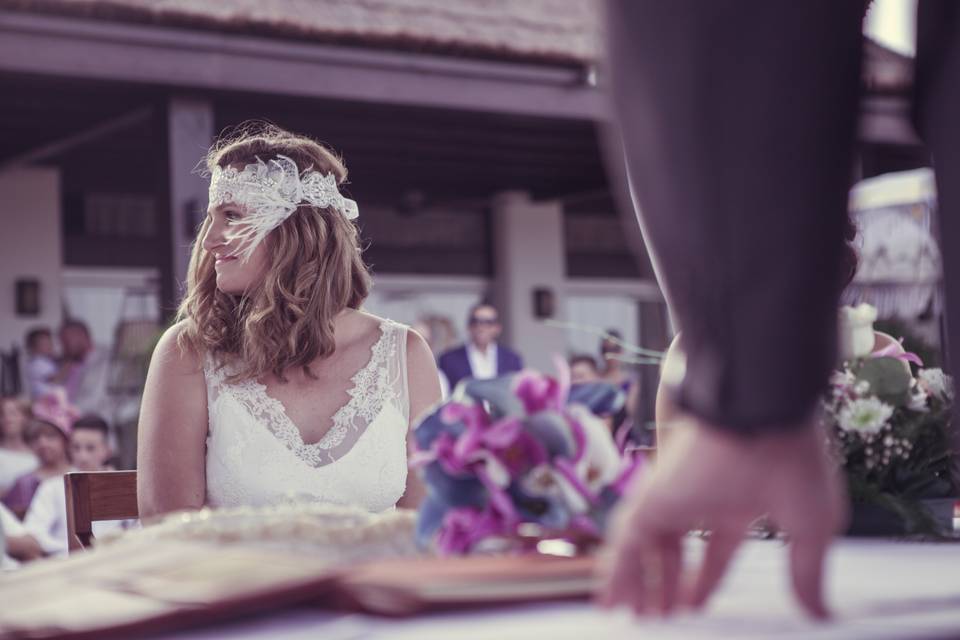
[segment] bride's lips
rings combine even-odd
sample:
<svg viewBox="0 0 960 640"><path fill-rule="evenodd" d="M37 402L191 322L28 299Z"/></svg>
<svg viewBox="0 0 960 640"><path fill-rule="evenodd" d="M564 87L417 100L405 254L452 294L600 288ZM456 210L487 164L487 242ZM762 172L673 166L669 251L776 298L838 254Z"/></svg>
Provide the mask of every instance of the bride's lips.
<svg viewBox="0 0 960 640"><path fill-rule="evenodd" d="M220 266L227 263L237 260L237 256L231 255L225 255L221 256L217 255L215 258L215 266Z"/></svg>

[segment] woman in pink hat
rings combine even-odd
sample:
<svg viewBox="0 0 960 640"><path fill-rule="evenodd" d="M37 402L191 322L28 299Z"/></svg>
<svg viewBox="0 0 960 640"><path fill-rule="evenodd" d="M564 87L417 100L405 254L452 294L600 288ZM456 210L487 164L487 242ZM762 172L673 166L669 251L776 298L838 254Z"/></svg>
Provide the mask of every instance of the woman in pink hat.
<svg viewBox="0 0 960 640"><path fill-rule="evenodd" d="M38 487L43 480L65 474L70 468L68 442L73 423L78 416L77 411L68 402L64 390L59 388L35 400L32 408L33 418L27 429L26 438L28 444L39 460L39 466L33 471L19 477L3 498L3 503L21 519L24 515Z"/></svg>

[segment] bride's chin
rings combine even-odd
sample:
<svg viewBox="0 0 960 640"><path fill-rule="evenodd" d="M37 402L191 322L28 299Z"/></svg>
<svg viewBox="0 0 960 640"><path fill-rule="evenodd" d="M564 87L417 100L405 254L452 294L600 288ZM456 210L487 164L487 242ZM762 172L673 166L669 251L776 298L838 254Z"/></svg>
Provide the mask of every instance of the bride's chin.
<svg viewBox="0 0 960 640"><path fill-rule="evenodd" d="M222 293L232 295L236 295L243 292L243 287L236 286L227 279L219 276L216 280L216 288Z"/></svg>

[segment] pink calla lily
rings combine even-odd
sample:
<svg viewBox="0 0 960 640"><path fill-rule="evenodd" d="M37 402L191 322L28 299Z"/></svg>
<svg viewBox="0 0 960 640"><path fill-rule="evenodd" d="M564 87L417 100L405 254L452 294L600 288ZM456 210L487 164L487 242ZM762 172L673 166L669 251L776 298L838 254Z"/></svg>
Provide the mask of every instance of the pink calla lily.
<svg viewBox="0 0 960 640"><path fill-rule="evenodd" d="M550 410L558 411L562 409L565 403L565 397L566 391L558 381L535 372L529 371L519 373L515 385L515 395L521 400L528 415L532 415L541 411Z"/></svg>
<svg viewBox="0 0 960 640"><path fill-rule="evenodd" d="M433 510L424 518L435 523L435 547L442 553L469 553L479 542L491 537L515 537L521 524L528 521L541 527L545 536L553 535L581 541L601 538L612 502L610 493L620 494L642 465L642 459L625 452L626 430L615 441L606 423L591 412L592 403L570 403L571 386L569 370L565 362L558 358L556 378L528 370L480 388L472 395L468 386L463 400L450 401L433 415L430 434L419 442L428 449L411 453L411 466L420 468L437 463L442 474L424 473L435 482L447 482L446 476L463 480L474 489L464 491L462 502L456 497L440 512ZM509 388L514 398L504 397Z"/></svg>
<svg viewBox="0 0 960 640"><path fill-rule="evenodd" d="M903 351L902 340L890 344L882 349L871 354L871 357L877 358L882 357L891 357L906 362L912 363L920 367L924 366L921 358L916 354L911 352Z"/></svg>

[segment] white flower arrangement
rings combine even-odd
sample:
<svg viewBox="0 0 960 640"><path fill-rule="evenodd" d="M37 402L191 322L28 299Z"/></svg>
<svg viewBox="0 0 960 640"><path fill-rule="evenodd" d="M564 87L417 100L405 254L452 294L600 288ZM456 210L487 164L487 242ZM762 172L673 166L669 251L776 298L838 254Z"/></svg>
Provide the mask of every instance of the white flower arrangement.
<svg viewBox="0 0 960 640"><path fill-rule="evenodd" d="M952 401L954 393L952 381L941 369L937 368L922 369L918 374L918 384L927 394Z"/></svg>
<svg viewBox="0 0 960 640"><path fill-rule="evenodd" d="M854 503L869 503L910 515L907 531L932 531L929 521L917 515L917 501L956 496L960 491L950 473L952 437L951 413L953 396L953 380L940 369L918 367L914 378L909 363L921 363L916 355L902 352L893 356L875 355L866 347L868 330L872 343L875 312L862 306L841 312L841 343L845 349L842 368L831 375L829 392L824 395L822 418L847 479L849 492Z"/></svg>
<svg viewBox="0 0 960 640"><path fill-rule="evenodd" d="M838 346L841 358L844 362L869 355L874 347L875 337L873 325L877 318L877 310L870 305L864 303L855 307L845 306L841 308L839 315L838 338Z"/></svg>
<svg viewBox="0 0 960 640"><path fill-rule="evenodd" d="M856 432L874 434L880 432L892 415L894 408L875 397L858 398L844 405L837 414L837 421L841 429L850 432Z"/></svg>

